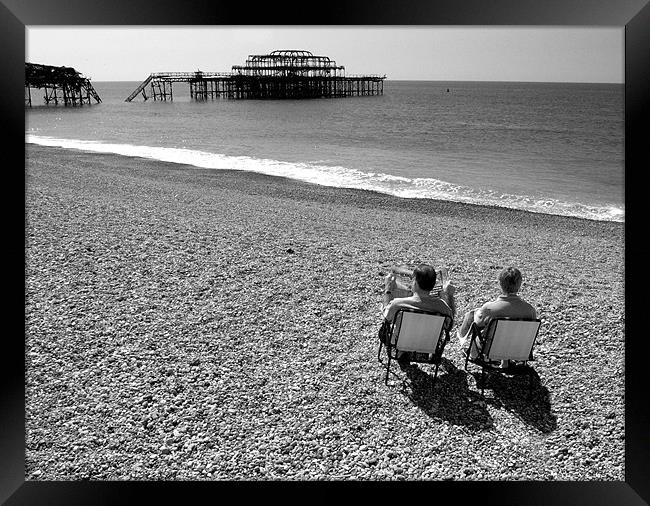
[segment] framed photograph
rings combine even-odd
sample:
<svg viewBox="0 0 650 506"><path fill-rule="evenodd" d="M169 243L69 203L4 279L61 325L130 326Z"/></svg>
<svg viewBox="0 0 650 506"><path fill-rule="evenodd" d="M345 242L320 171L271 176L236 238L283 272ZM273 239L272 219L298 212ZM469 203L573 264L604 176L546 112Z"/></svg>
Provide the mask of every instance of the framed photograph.
<svg viewBox="0 0 650 506"><path fill-rule="evenodd" d="M646 380L641 363L647 347L638 330L640 296L627 283L638 262L641 175L648 159L640 126L648 109L649 9L645 1L603 2L417 2L319 7L317 16L296 5L248 7L209 2L4 1L0 6L6 62L2 86L4 116L11 124L3 146L24 161L23 198L23 305L7 312L24 314L24 342L11 333L3 381L0 498L8 504L68 504L199 497L210 492L305 493L313 486L354 491L449 493L464 499L509 504L645 504L649 500ZM398 307L453 316L453 328L435 360L387 368L378 336ZM464 337L496 318L541 321L524 354L515 334L492 336L500 356L468 361ZM424 318L419 318L411 342L424 339ZM510 374L509 365L526 368L527 375Z"/></svg>

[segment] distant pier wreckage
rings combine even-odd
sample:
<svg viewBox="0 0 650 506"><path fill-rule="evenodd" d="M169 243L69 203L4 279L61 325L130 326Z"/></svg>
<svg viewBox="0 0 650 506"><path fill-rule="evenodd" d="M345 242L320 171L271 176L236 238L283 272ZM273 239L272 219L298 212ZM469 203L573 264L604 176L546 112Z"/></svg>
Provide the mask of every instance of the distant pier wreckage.
<svg viewBox="0 0 650 506"><path fill-rule="evenodd" d="M74 106L92 103L93 98L99 104L101 99L91 84L89 79L84 77L72 67L60 67L29 63L25 63L25 105L32 107L32 89L39 89L44 90L44 102L48 105L52 103L56 105Z"/></svg>
<svg viewBox="0 0 650 506"><path fill-rule="evenodd" d="M383 82L386 76L372 75L346 76L344 67L325 56L315 56L311 52L302 50L278 50L266 55L249 55L244 66L234 65L230 73L206 72L186 72L152 73L125 101L130 102L141 93L145 101L149 98L146 91L150 84L150 97L156 100L173 100L172 82L189 82L190 98L197 100L205 100L209 98L252 99L283 99L332 98L356 96L379 95L383 94Z"/></svg>

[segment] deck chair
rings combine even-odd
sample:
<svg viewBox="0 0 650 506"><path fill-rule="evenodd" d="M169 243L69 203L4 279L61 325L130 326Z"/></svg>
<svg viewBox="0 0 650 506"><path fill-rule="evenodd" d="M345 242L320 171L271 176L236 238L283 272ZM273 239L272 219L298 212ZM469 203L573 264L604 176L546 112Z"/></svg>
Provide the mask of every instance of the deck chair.
<svg viewBox="0 0 650 506"><path fill-rule="evenodd" d="M396 314L387 332L386 342L380 341L378 359L381 363L382 346L386 346L388 358L386 369L385 383L387 384L392 360L397 358L399 353L409 353L410 362L435 364L434 385L436 379L444 347L449 340L449 332L453 324L453 318L437 313L407 308L400 308Z"/></svg>
<svg viewBox="0 0 650 506"><path fill-rule="evenodd" d="M529 375L529 399L531 394L534 370L528 362L534 360L532 351L541 325L541 320L503 317L498 317L491 320L484 332L472 322L471 330L471 341L466 351L465 370L467 370L468 362L481 366L481 392L484 396L486 371L495 372L510 375ZM509 360L507 367L501 367L501 361ZM512 361L518 362L515 365Z"/></svg>

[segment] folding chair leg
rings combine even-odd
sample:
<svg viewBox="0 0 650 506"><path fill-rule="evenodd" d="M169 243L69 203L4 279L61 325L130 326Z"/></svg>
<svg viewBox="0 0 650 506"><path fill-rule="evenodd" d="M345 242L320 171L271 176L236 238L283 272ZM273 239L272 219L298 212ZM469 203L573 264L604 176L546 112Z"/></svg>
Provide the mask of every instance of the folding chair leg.
<svg viewBox="0 0 650 506"><path fill-rule="evenodd" d="M467 370L468 363L469 359L469 356L471 348L471 344L470 343L470 347L466 352L465 364L464 368L466 372Z"/></svg>
<svg viewBox="0 0 650 506"><path fill-rule="evenodd" d="M388 355L388 360L386 373L385 380L385 384L388 385L388 380L390 369L391 361L391 357L389 352Z"/></svg>
<svg viewBox="0 0 650 506"><path fill-rule="evenodd" d="M383 345L383 343L381 340L379 346L378 354L377 358L380 363L381 361L381 353Z"/></svg>
<svg viewBox="0 0 650 506"><path fill-rule="evenodd" d="M432 388L435 387L435 384L437 377L439 366L439 361L436 365L435 369L434 376L432 384Z"/></svg>

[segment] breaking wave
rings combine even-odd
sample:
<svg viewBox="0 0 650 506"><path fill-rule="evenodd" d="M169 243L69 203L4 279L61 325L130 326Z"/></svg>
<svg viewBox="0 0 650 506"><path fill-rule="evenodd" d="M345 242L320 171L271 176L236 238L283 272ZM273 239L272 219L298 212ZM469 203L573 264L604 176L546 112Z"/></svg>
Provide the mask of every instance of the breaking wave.
<svg viewBox="0 0 650 506"><path fill-rule="evenodd" d="M624 222L624 209L613 206L597 206L566 202L553 199L541 199L523 195L515 195L458 185L432 178L410 178L337 166L331 166L314 163L304 163L290 162L244 156L235 156L190 149L119 144L28 135L25 142L36 144L91 152L117 154L125 156L145 158L218 170L239 170L289 178L326 186L370 190L404 198L434 199L524 210L538 213L577 217L601 221Z"/></svg>

